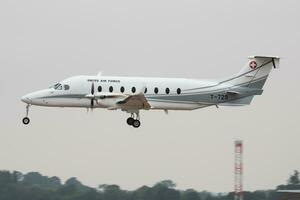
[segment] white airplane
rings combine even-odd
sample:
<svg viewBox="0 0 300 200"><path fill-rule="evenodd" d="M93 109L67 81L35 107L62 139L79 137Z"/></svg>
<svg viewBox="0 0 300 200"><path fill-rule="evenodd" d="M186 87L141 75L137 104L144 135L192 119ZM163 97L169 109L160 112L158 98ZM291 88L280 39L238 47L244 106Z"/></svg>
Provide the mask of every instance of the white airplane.
<svg viewBox="0 0 300 200"><path fill-rule="evenodd" d="M98 108L104 108L110 110L115 110L119 109L131 114L127 121L128 125L138 128L141 124L140 119L140 110L163 110L167 113L170 110L193 110L210 106L238 106L250 104L255 95L261 95L263 91L262 89L272 68L279 67L279 57L269 56L252 56L238 74L229 78L219 81L198 80L179 78L161 78L127 77L105 76L99 74L96 76L77 76L66 79L46 89L28 94L20 99L27 104L26 109L26 117L22 119L25 125L29 124L28 112L31 105L55 107L79 107L91 109Z"/></svg>

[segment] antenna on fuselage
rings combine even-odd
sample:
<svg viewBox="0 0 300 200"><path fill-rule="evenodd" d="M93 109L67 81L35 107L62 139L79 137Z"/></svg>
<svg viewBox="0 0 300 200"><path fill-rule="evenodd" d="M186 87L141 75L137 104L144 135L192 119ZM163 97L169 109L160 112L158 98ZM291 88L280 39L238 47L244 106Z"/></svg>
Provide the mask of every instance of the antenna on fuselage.
<svg viewBox="0 0 300 200"><path fill-rule="evenodd" d="M98 72L97 76L102 76L102 72L100 72L102 71Z"/></svg>

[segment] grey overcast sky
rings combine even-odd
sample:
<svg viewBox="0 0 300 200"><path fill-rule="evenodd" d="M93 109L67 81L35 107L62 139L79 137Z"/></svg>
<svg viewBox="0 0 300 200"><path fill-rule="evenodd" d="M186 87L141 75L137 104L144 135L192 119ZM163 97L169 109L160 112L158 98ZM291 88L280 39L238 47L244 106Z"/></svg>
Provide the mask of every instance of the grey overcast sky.
<svg viewBox="0 0 300 200"><path fill-rule="evenodd" d="M73 176L77 177L85 184L92 186L103 183L118 184L125 189L134 189L144 184L151 185L163 179L173 179L181 189L192 188L220 192L233 191L233 143L236 138L243 139L245 144L245 190L273 188L285 182L294 169L300 170L299 88L300 2L296 0L246 0L242 1L236 0L217 1L211 0L154 0L150 1L134 0L112 0L108 1L90 0L1 0L0 5L0 88L1 92L0 115L0 168L25 172L38 171L49 176L59 176L64 180ZM237 73L247 60L247 55L277 55L282 57L281 68L272 72L267 82L263 96L256 97L251 106L235 108L208 108L191 112L170 112L168 116L160 111L142 111L142 127L136 130L125 125L127 114L120 111L97 110L87 114L85 109L68 109L32 107L30 115L32 121L28 128L22 125L21 120L25 113L25 104L19 101L22 95L48 86L70 76L84 74L96 74L101 71L106 75L176 77L220 79Z"/></svg>

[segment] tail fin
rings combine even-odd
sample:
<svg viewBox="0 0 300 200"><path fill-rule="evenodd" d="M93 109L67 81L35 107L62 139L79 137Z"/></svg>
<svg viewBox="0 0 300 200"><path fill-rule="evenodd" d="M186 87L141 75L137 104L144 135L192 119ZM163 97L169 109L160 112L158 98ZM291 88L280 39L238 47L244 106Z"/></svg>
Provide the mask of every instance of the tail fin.
<svg viewBox="0 0 300 200"><path fill-rule="evenodd" d="M227 105L246 105L250 104L252 100L254 95L262 94L262 89L267 79L269 74L273 68L279 68L279 62L280 58L275 56L251 56L246 64L239 73L235 76L229 79L225 80L220 83L222 83L230 85L237 90L242 91L241 93L247 91L248 95L244 97L241 94L241 98L225 103ZM252 96L248 94L253 94Z"/></svg>
<svg viewBox="0 0 300 200"><path fill-rule="evenodd" d="M234 77L230 79L223 81L225 83L235 86L240 86L253 88L262 89L270 72L273 67L278 69L279 65L279 57L271 56L270 57L264 56L250 56L249 60L238 74Z"/></svg>

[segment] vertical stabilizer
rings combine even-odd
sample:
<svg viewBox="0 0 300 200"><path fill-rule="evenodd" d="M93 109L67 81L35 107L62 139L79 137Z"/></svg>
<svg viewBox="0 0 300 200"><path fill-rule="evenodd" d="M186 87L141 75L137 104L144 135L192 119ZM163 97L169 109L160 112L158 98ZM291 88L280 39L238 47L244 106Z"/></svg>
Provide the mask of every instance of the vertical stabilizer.
<svg viewBox="0 0 300 200"><path fill-rule="evenodd" d="M225 84L231 86L232 91L240 91L238 95L234 100L227 102L221 105L228 105L232 106L237 105L246 105L250 104L254 96L254 95L258 95L262 94L263 90L262 90L265 83L273 67L274 68L279 68L279 62L280 58L275 56L250 56L248 61L245 65L237 75L229 79L222 81L221 84ZM233 96L232 92L229 91L228 94Z"/></svg>
<svg viewBox="0 0 300 200"><path fill-rule="evenodd" d="M271 72L272 68L278 68L279 66L279 57L273 56L250 56L248 61L238 74L234 77L228 80L223 81L225 84L225 82L231 85L236 86L240 86L252 88L262 89L267 79L270 72Z"/></svg>

